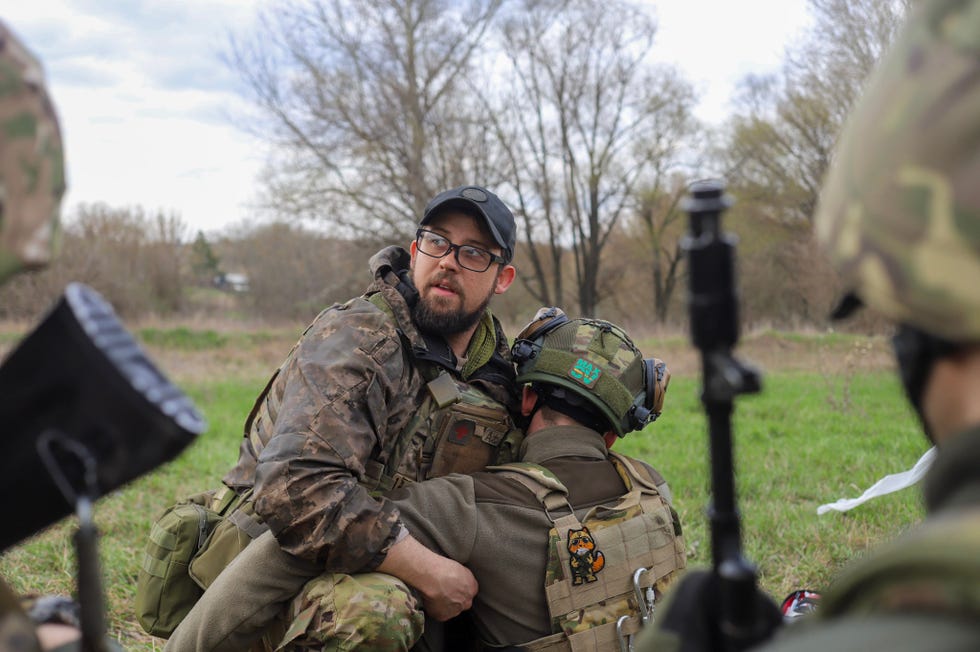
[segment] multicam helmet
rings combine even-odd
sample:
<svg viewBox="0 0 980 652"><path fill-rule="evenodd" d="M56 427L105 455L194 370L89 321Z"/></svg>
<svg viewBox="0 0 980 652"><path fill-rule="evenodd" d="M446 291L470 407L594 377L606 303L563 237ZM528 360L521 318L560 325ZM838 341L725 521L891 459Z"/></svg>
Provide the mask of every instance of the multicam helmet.
<svg viewBox="0 0 980 652"><path fill-rule="evenodd" d="M511 354L517 366L517 383L539 383L558 387L582 398L605 418L620 437L656 419L661 412L670 374L664 362L655 358L645 359L632 341L620 327L607 321L586 318L570 319L558 307L541 309L517 337Z"/></svg>
<svg viewBox="0 0 980 652"><path fill-rule="evenodd" d="M43 72L39 63L17 39L4 23L0 20L0 282L18 270L37 268L48 263L52 255L57 232L60 204L65 187L61 136L57 117L44 85Z"/></svg>
<svg viewBox="0 0 980 652"><path fill-rule="evenodd" d="M815 215L816 232L857 298L894 320L953 342L980 341L980 83L980 2L945 1L914 4L907 22L879 66L846 125Z"/></svg>

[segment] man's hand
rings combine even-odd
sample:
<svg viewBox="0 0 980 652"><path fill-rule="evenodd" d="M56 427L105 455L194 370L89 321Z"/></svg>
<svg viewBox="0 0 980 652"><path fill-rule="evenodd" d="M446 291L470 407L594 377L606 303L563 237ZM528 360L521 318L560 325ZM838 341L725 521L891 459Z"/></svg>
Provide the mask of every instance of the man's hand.
<svg viewBox="0 0 980 652"><path fill-rule="evenodd" d="M425 611L431 617L439 621L445 621L458 615L470 607L478 589L477 581L469 569L457 562L428 549L409 534L390 548L386 557L376 570L396 576L421 594Z"/></svg>

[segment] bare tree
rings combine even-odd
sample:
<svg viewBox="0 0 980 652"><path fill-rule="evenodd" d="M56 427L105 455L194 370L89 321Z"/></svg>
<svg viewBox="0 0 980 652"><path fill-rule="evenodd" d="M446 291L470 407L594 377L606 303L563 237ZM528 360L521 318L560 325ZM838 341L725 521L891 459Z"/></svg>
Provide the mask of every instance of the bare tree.
<svg viewBox="0 0 980 652"><path fill-rule="evenodd" d="M814 28L799 48L788 50L785 68L786 76L799 87L809 89L810 94L821 98L832 121L838 125L842 124L855 100L861 91L866 79L892 40L910 5L910 0L809 0L810 10L815 20Z"/></svg>
<svg viewBox="0 0 980 652"><path fill-rule="evenodd" d="M634 220L636 225L630 230L639 231L637 240L643 244L649 272L648 279L656 322L660 324L667 323L669 308L682 271L683 254L681 240L686 222L684 213L680 207L681 199L687 194L688 186L685 178L678 175L671 178L667 183L655 185L640 192L638 209Z"/></svg>
<svg viewBox="0 0 980 652"><path fill-rule="evenodd" d="M486 42L488 29L503 0L360 0L319 0L300 2L287 0L266 10L254 35L233 41L227 60L241 75L261 119L251 125L261 136L271 138L276 151L266 175L268 203L282 219L311 218L328 222L342 231L374 234L387 229L397 238L406 236L429 198L445 188L477 180L491 183L496 169L482 117L473 115L479 106L463 92L463 80L472 74L475 55Z"/></svg>
<svg viewBox="0 0 980 652"><path fill-rule="evenodd" d="M222 257L228 268L244 272L248 276L249 292L242 297L250 306L252 313L270 319L310 319L325 307L335 302L344 301L362 292L370 281L367 259L377 249L376 242L337 239L292 223L277 222L257 225L243 225L233 230L220 245L227 253Z"/></svg>
<svg viewBox="0 0 980 652"><path fill-rule="evenodd" d="M789 50L782 74L765 77L748 77L742 82L741 108L732 119L729 159L733 179L738 183L741 196L757 204L763 213L778 219L809 220L814 210L822 178L832 158L835 141L846 116L869 74L894 35L907 9L908 0L810 0L809 5L815 19L814 27L799 45Z"/></svg>
<svg viewBox="0 0 980 652"><path fill-rule="evenodd" d="M493 129L505 150L532 273L523 277L531 293L544 303L562 303L568 298L563 276L568 266L573 275L578 309L583 315L594 315L599 298L601 253L618 221L626 213L635 189L653 165L666 159L686 133L694 98L692 89L671 70L648 65L646 57L657 29L651 17L627 2L587 0L527 1L503 20L504 47L510 67L504 74L509 83L499 85L506 90L488 101L499 108L491 113Z"/></svg>

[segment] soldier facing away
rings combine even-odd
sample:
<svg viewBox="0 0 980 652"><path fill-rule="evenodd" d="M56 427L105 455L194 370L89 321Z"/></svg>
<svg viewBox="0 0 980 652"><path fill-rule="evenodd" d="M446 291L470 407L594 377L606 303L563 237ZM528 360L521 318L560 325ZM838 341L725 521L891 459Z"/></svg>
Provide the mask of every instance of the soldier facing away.
<svg viewBox="0 0 980 652"><path fill-rule="evenodd" d="M901 378L909 399L938 453L923 486L928 516L921 526L848 567L825 594L812 620L784 629L764 650L980 650L980 189L980 0L928 0L917 4L847 122L815 216L816 231L851 290L834 315L841 318L864 303L897 324L893 344ZM693 625L709 621L714 594L678 591L667 615L642 637L641 650L700 650L707 639Z"/></svg>
<svg viewBox="0 0 980 652"><path fill-rule="evenodd" d="M517 463L497 466L470 475L454 474L388 491L410 533L430 549L467 565L481 585L472 605L473 640L446 637L430 618L417 649L469 649L475 642L495 648L532 645L535 650L619 650L619 639L637 631L652 601L658 601L687 561L679 521L663 478L647 464L608 451L615 439L640 428L660 414L670 375L661 360L645 359L621 328L603 320L567 318L558 308L543 310L518 336L512 349L522 390L521 411L530 420ZM413 646L421 633L421 604L404 583L388 574L334 574L327 583L318 579L319 592L308 588L288 606L290 628L280 636L279 649L304 649L295 637L318 641L317 649L399 650ZM215 593L209 609L194 608L171 640L175 650L233 650L246 648L271 612L264 605L283 602L319 569L281 551L270 534L264 534L243 552L209 589ZM470 437L469 427L461 422L454 438ZM292 591L282 578L292 578Z"/></svg>

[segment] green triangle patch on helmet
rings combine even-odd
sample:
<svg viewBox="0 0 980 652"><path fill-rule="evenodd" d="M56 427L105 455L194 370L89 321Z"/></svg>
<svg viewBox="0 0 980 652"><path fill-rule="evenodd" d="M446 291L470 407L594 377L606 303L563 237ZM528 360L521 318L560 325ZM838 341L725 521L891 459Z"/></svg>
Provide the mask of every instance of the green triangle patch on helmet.
<svg viewBox="0 0 980 652"><path fill-rule="evenodd" d="M670 375L664 362L655 358L644 359L642 354L622 328L608 321L588 318L570 319L558 307L542 308L516 338L511 353L517 366L517 383L539 383L559 387L583 399L603 416L620 437L642 427L659 417Z"/></svg>

